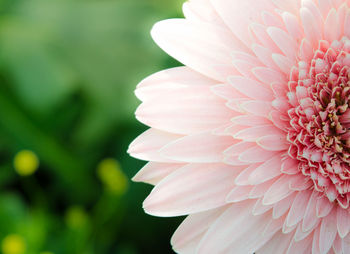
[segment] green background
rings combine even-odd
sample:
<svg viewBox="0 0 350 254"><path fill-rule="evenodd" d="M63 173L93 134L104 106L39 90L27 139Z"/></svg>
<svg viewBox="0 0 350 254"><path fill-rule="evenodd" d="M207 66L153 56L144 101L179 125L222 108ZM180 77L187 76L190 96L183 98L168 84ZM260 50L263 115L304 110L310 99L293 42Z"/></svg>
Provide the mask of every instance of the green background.
<svg viewBox="0 0 350 254"><path fill-rule="evenodd" d="M24 253L37 254L46 251L56 254L155 253L171 253L170 238L181 219L177 218L156 218L145 214L142 209L142 201L151 190L151 186L139 183L132 183L130 179L145 163L129 157L126 153L129 143L147 128L135 120L134 111L139 103L133 92L138 82L150 74L179 64L171 59L154 44L148 32L156 21L181 16L181 7L183 0L27 0L0 0L0 189L0 240L3 254L12 254L3 239L11 235L19 237L26 248ZM22 150L34 151L41 164L34 174L22 177L13 167L15 155ZM120 163L110 167L107 176L99 176L97 169L100 162L111 157ZM125 175L128 181L125 186Z"/></svg>

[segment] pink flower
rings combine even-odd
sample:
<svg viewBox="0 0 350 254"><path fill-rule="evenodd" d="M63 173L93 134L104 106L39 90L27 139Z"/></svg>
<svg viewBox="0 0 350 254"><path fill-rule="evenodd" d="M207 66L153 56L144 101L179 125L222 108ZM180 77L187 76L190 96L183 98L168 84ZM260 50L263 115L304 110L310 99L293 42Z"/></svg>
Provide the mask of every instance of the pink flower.
<svg viewBox="0 0 350 254"><path fill-rule="evenodd" d="M161 48L187 66L167 70L154 74L140 83L135 93L142 102L136 113L137 119L151 128L135 140L130 146L129 152L133 156L150 162L135 176L134 180L155 184L155 188L143 204L147 213L158 216L174 216L189 215L175 233L172 239L174 250L180 253L201 253L275 254L290 253L301 254L350 253L350 107L350 0L191 0L184 4L185 19L176 19L159 22L152 30L153 38Z"/></svg>

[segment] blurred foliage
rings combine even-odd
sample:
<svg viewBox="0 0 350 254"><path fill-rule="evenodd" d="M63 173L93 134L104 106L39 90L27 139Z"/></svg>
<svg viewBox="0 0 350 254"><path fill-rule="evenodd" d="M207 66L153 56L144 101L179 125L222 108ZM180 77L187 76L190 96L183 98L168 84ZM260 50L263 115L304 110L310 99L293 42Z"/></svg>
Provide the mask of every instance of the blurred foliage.
<svg viewBox="0 0 350 254"><path fill-rule="evenodd" d="M149 253L170 253L169 238L180 220L176 219L156 219L143 213L142 202L152 186L131 183L129 179L141 168L144 163L131 158L126 153L128 143L147 128L136 122L133 113L139 103L132 92L141 79L153 72L179 64L164 54L152 41L149 32L154 22L167 18L180 16L182 0L176 0L0 0L0 188L0 241L2 254L91 254L119 253L124 254Z"/></svg>

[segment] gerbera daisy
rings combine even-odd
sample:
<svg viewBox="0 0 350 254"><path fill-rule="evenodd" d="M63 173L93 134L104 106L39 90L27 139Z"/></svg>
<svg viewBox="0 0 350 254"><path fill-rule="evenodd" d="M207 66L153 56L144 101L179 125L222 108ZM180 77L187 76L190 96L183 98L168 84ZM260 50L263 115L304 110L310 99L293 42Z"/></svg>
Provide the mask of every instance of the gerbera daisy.
<svg viewBox="0 0 350 254"><path fill-rule="evenodd" d="M350 0L190 0L183 7L185 19L173 19L157 23L152 30L152 37L162 49L185 65L157 73L142 81L137 88L136 94L142 102L136 113L137 119L151 128L136 139L130 146L129 153L133 156L150 162L135 176L134 180L155 184L154 189L144 203L144 208L147 213L158 216L188 216L173 235L172 244L177 253L219 253L258 254L285 253L306 254L350 253L350 108Z"/></svg>

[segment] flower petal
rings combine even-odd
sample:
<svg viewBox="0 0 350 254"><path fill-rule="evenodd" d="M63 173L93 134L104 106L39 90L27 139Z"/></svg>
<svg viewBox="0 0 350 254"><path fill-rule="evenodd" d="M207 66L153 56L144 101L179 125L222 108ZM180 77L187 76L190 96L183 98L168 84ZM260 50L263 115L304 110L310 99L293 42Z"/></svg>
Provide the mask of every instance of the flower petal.
<svg viewBox="0 0 350 254"><path fill-rule="evenodd" d="M292 194L294 191L290 189L289 184L291 180L291 176L283 175L283 176L273 183L267 192L265 193L263 203L266 205L268 205L276 203Z"/></svg>
<svg viewBox="0 0 350 254"><path fill-rule="evenodd" d="M176 170L184 166L184 164L166 163L153 162L149 162L134 176L132 180L136 182L143 182L148 183L154 185Z"/></svg>
<svg viewBox="0 0 350 254"><path fill-rule="evenodd" d="M164 216L168 217L173 216L178 216L205 211L222 206L226 204L225 198L234 186L234 179L240 171L230 166L223 164L189 164L169 175L158 184L144 202L144 208L147 213L157 216Z"/></svg>
<svg viewBox="0 0 350 254"><path fill-rule="evenodd" d="M164 96L158 97L151 100L143 102L138 108L136 112L136 118L141 122L151 127L169 132L181 134L190 134L202 131L211 130L229 122L231 117L235 115L233 111L226 107L223 100L211 92L210 87L206 86L193 86L180 89Z"/></svg>
<svg viewBox="0 0 350 254"><path fill-rule="evenodd" d="M337 234L337 228L336 213L334 208L333 211L327 216L322 220L320 231L320 237L319 242L320 252L323 253L328 253L332 246L334 241Z"/></svg>
<svg viewBox="0 0 350 254"><path fill-rule="evenodd" d="M339 206L337 208L337 226L339 234L340 237L343 238L349 233L350 229L350 217L348 211Z"/></svg>
<svg viewBox="0 0 350 254"><path fill-rule="evenodd" d="M225 81L225 77L216 72L213 66L218 65L223 65L232 66L230 55L230 51L242 49L242 45L232 36L227 36L227 31L220 27L202 23L198 24L192 23L184 19L172 19L159 22L154 26L151 32L154 41L165 51L170 55L181 62L185 65L207 76L220 81Z"/></svg>
<svg viewBox="0 0 350 254"><path fill-rule="evenodd" d="M226 24L231 30L236 37L238 38L249 48L252 42L252 39L249 34L249 31L246 29L252 21L261 21L260 14L261 12L266 11L273 10L274 7L271 1L265 0L258 1L252 0L247 0L243 1L237 0L232 0L228 2L225 0L211 0L213 5ZM251 7L254 6L254 8Z"/></svg>
<svg viewBox="0 0 350 254"><path fill-rule="evenodd" d="M189 215L181 224L177 229L173 235L171 239L171 243L175 251L183 253L194 253L197 246L195 243L199 243L204 234L215 221L227 208L226 206L204 212Z"/></svg>
<svg viewBox="0 0 350 254"><path fill-rule="evenodd" d="M222 214L218 219L210 228L200 243L197 253L227 253L234 249L236 253L253 253L264 245L273 235L268 235L264 236L260 234L271 220L271 216L268 212L258 216L251 215L252 208L255 202L249 201L245 201L233 205ZM237 229L239 229L239 233L237 233Z"/></svg>
<svg viewBox="0 0 350 254"><path fill-rule="evenodd" d="M270 90L260 83L254 80L250 79L240 76L232 76L228 78L229 83L236 89L241 93L245 95L250 98L260 100L272 101L273 97L273 94L271 90Z"/></svg>
<svg viewBox="0 0 350 254"><path fill-rule="evenodd" d="M188 87L189 86L205 86L214 85L215 81L208 78L192 70L187 67L178 67L170 69L161 71L154 74L148 77L139 83L135 92L136 96L142 101L148 101L160 96L163 96L179 89Z"/></svg>
<svg viewBox="0 0 350 254"><path fill-rule="evenodd" d="M166 145L179 138L183 136L165 132L151 128L143 133L132 142L129 146L128 153L132 156L139 159L143 160L161 162L174 162L174 161L166 158L159 153L160 149Z"/></svg>
<svg viewBox="0 0 350 254"><path fill-rule="evenodd" d="M222 136L214 135L210 133L201 133L199 134L189 135L175 141L166 146L160 151L163 156L172 160L184 162L207 163L218 162L222 161L223 157L223 151L225 150L233 144L233 139L229 136Z"/></svg>
<svg viewBox="0 0 350 254"><path fill-rule="evenodd" d="M254 170L249 177L249 182L251 185L255 185L260 184L276 177L282 174L281 171L281 156L279 153L278 155L269 159L263 163Z"/></svg>

